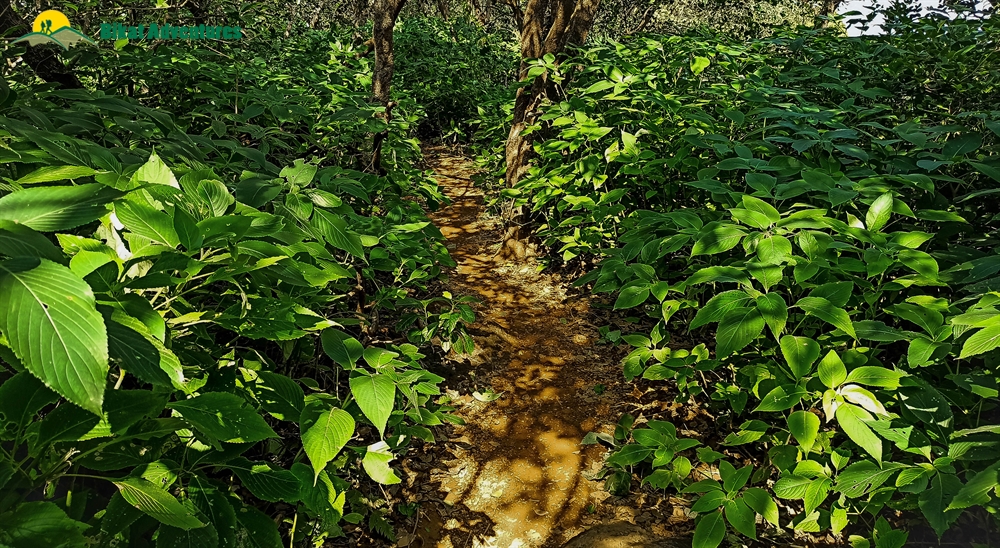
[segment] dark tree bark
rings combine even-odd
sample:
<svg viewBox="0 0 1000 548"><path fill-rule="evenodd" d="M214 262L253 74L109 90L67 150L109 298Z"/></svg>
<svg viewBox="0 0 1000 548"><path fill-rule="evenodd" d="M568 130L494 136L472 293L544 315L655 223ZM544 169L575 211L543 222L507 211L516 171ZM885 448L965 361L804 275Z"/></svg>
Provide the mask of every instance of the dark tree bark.
<svg viewBox="0 0 1000 548"><path fill-rule="evenodd" d="M375 61L373 73L373 100L386 107L384 118L387 124L391 121L391 86L394 69L393 30L399 14L406 0L374 0L374 10L373 41L375 56ZM388 128L375 136L373 144L373 168L382 173L381 158L381 151L383 142L388 135Z"/></svg>
<svg viewBox="0 0 1000 548"><path fill-rule="evenodd" d="M73 72L65 66L58 56L55 49L50 47L26 46L27 50L22 57L24 61L34 72L38 77L47 82L54 83L63 88L83 88L82 84ZM14 11L9 0L0 0L0 35L11 37L16 37L30 32L31 26Z"/></svg>
<svg viewBox="0 0 1000 548"><path fill-rule="evenodd" d="M527 77L528 67L527 60L542 57L548 54L560 56L569 45L582 45L590 32L600 0L529 0L523 12L520 42L522 59L519 76L523 80ZM516 96L512 124L506 145L506 184L511 187L527 172L533 152L533 136L523 134L525 127L533 122L537 109L545 95L552 91L543 75L535 78L531 85L519 89Z"/></svg>
<svg viewBox="0 0 1000 548"><path fill-rule="evenodd" d="M826 17L822 22L822 27L829 27L833 22L832 18L836 16L838 12L841 0L822 0L820 8L820 15Z"/></svg>

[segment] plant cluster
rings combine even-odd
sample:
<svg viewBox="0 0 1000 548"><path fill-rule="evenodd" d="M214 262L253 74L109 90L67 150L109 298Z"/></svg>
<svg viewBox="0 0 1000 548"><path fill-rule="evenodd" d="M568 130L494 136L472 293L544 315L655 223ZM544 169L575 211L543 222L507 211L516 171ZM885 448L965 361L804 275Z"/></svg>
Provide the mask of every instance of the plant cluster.
<svg viewBox="0 0 1000 548"><path fill-rule="evenodd" d="M1000 509L1000 426L996 416L1000 365L1000 259L999 250L1000 113L995 110L998 93L996 20L893 18L886 36L847 38L827 30L782 31L771 37L741 43L719 35L651 36L590 46L567 59L537 59L529 76L544 77L557 92L529 130L537 135L533 170L501 195L533 212L540 237L569 263L600 262L577 283L612 297L615 308L643 318L643 329L620 337L633 348L623 362L625 378L647 384L671 382L679 401L708 407L724 431L718 439L684 440L671 424L653 417L634 430L629 417L607 443L616 448L607 461L609 489L627 492L633 473L646 485L700 495L691 508L699 515L693 540L696 548L718 547L729 533L753 539L783 529L806 533L862 533L859 523L876 519L874 547L902 547L908 535L890 526L895 511L919 515L940 536L964 517L971 524ZM682 330L705 342L692 349L671 341ZM793 518L781 518L779 501ZM872 542L856 535L855 547Z"/></svg>
<svg viewBox="0 0 1000 548"><path fill-rule="evenodd" d="M0 397L0 544L11 548L106 546L282 547L287 539L319 543L365 521L370 531L393 538L386 502L358 487L400 482L390 465L416 440L434 441L430 428L453 418L439 389L442 377L427 369L427 353L472 350L464 326L475 319L467 301L434 288L444 266L455 265L423 209L445 201L432 180L414 166L420 150L407 134L412 115L393 116L381 177L368 163L371 134L388 128L364 94L370 70L363 58L328 34L314 33L236 64L231 53L125 43L80 56L78 69L95 90L52 90L47 86L0 82Z"/></svg>

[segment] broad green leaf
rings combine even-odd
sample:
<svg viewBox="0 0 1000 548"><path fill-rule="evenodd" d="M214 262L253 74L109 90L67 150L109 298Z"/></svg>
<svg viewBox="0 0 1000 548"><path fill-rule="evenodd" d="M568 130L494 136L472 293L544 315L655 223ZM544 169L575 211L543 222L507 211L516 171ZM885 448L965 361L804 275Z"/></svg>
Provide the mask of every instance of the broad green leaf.
<svg viewBox="0 0 1000 548"><path fill-rule="evenodd" d="M297 478L291 471L279 468L266 462L253 462L241 457L225 463L227 468L233 470L245 487L258 498L271 502L283 501L294 504L298 499L299 487Z"/></svg>
<svg viewBox="0 0 1000 548"><path fill-rule="evenodd" d="M6 513L0 513L0 545L5 545L11 548L83 548L89 545L82 532L88 529L88 525L72 519L58 506L51 502L26 502L16 506Z"/></svg>
<svg viewBox="0 0 1000 548"><path fill-rule="evenodd" d="M332 407L315 413L303 413L310 416L304 419L301 425L303 447L312 465L315 475L314 481L329 462L333 460L354 434L355 426L354 418L347 412L342 409Z"/></svg>
<svg viewBox="0 0 1000 548"><path fill-rule="evenodd" d="M154 151L145 164L137 170L134 177L137 181L168 186L179 189L180 187L173 173Z"/></svg>
<svg viewBox="0 0 1000 548"><path fill-rule="evenodd" d="M843 493L850 498L857 498L863 496L880 487L905 465L893 462L886 462L880 467L870 461L865 460L853 464L844 469L836 478L835 491Z"/></svg>
<svg viewBox="0 0 1000 548"><path fill-rule="evenodd" d="M64 262L64 254L50 240L43 235L23 225L17 224L11 221L0 220L0 256L5 256L13 258L26 257L45 259L55 262Z"/></svg>
<svg viewBox="0 0 1000 548"><path fill-rule="evenodd" d="M769 293L756 298L756 305L758 310L773 334L776 340L779 338L784 330L788 316L787 307L783 298L778 293Z"/></svg>
<svg viewBox="0 0 1000 548"><path fill-rule="evenodd" d="M844 331L853 338L858 339L853 324L846 310L836 307L826 299L821 297L803 297L795 305L808 313L814 315L836 327Z"/></svg>
<svg viewBox="0 0 1000 548"><path fill-rule="evenodd" d="M711 62L708 58L700 56L696 56L691 60L690 65L691 71L696 75L701 74L704 70L708 68Z"/></svg>
<svg viewBox="0 0 1000 548"><path fill-rule="evenodd" d="M203 476L195 474L188 484L188 492L190 500L218 535L218 541L217 548L233 548L237 547L236 534L237 521L234 509L226 497Z"/></svg>
<svg viewBox="0 0 1000 548"><path fill-rule="evenodd" d="M237 520L237 528L236 535L239 540L238 548L284 548L285 546L277 526L271 517L250 505L246 505L231 496L230 500L234 508Z"/></svg>
<svg viewBox="0 0 1000 548"><path fill-rule="evenodd" d="M793 436L805 452L809 452L813 445L819 432L820 420L815 414L807 411L794 411L787 419L789 430Z"/></svg>
<svg viewBox="0 0 1000 548"><path fill-rule="evenodd" d="M368 475L375 481L381 484L388 485L398 484L402 481L394 472L388 464L394 457L385 442L379 442L368 447L362 462L363 467Z"/></svg>
<svg viewBox="0 0 1000 548"><path fill-rule="evenodd" d="M31 423L40 410L46 406L59 400L58 395L50 390L40 381L25 370L9 378L0 387L0 439L4 438L4 432L17 432Z"/></svg>
<svg viewBox="0 0 1000 548"><path fill-rule="evenodd" d="M697 523L692 541L692 548L715 548L719 546L725 537L726 530L726 526L721 509L700 517L700 519Z"/></svg>
<svg viewBox="0 0 1000 548"><path fill-rule="evenodd" d="M984 505L992 500L990 494L998 485L998 469L1000 469L1000 462L997 462L978 472L957 492L946 510L961 509L979 505Z"/></svg>
<svg viewBox="0 0 1000 548"><path fill-rule="evenodd" d="M920 274L929 278L937 279L939 271L939 266L936 260L932 256L925 252L912 249L904 249L898 252L898 260L908 267Z"/></svg>
<svg viewBox="0 0 1000 548"><path fill-rule="evenodd" d="M632 308L641 304L646 301L649 296L650 292L648 285L644 284L636 286L630 286L623 289L614 303L614 310Z"/></svg>
<svg viewBox="0 0 1000 548"><path fill-rule="evenodd" d="M19 258L0 262L0 331L7 339L11 349L28 370L47 386L73 403L100 416L108 368L108 342L103 320L95 307L95 298L90 286L65 267L44 259Z"/></svg>
<svg viewBox="0 0 1000 548"><path fill-rule="evenodd" d="M205 524L202 528L186 529L166 525L162 525L158 530L156 542L156 548L218 548L219 544L218 533L213 524Z"/></svg>
<svg viewBox="0 0 1000 548"><path fill-rule="evenodd" d="M286 376L266 371L260 371L254 386L254 392L263 409L279 420L295 421L300 418L304 405L304 393L301 387L293 380Z"/></svg>
<svg viewBox="0 0 1000 548"><path fill-rule="evenodd" d="M183 208L178 206L174 208L172 224L174 230L178 238L179 243L188 251L194 251L200 249L204 242L204 236L194 217Z"/></svg>
<svg viewBox="0 0 1000 548"><path fill-rule="evenodd" d="M734 225L725 225L718 224L714 225L707 225L698 236L696 241L692 248L691 256L707 254L718 254L729 250L736 246L745 235L744 231Z"/></svg>
<svg viewBox="0 0 1000 548"><path fill-rule="evenodd" d="M777 235L772 235L759 240L757 246L757 255L761 262L772 264L782 264L792 253L792 246L790 241L783 236Z"/></svg>
<svg viewBox="0 0 1000 548"><path fill-rule="evenodd" d="M638 444L628 444L623 446L612 454L608 459L607 463L622 466L630 466L641 462L654 452L652 449Z"/></svg>
<svg viewBox="0 0 1000 548"><path fill-rule="evenodd" d="M966 340L963 345L959 359L964 359L982 354L993 350L1000 346L1000 323L986 327L976 332Z"/></svg>
<svg viewBox="0 0 1000 548"><path fill-rule="evenodd" d="M813 365L820 355L820 346L816 341L808 337L803 337L787 335L781 338L779 343L783 357L797 380L811 373Z"/></svg>
<svg viewBox="0 0 1000 548"><path fill-rule="evenodd" d="M808 478L789 474L782 477L777 481L773 487L773 491L777 497L784 499L803 499L806 495L809 485L813 481Z"/></svg>
<svg viewBox="0 0 1000 548"><path fill-rule="evenodd" d="M341 331L335 328L328 328L323 331L321 335L321 340L325 353L338 364L347 369L353 369L357 361L362 357L364 350L363 346L356 339Z"/></svg>
<svg viewBox="0 0 1000 548"><path fill-rule="evenodd" d="M855 383L891 389L895 389L899 387L899 381L905 374L902 372L876 366L862 366L851 370L844 382L849 383Z"/></svg>
<svg viewBox="0 0 1000 548"><path fill-rule="evenodd" d="M893 198L891 193L887 192L875 199L866 214L866 225L868 230L874 232L880 231L888 221L892 212Z"/></svg>
<svg viewBox="0 0 1000 548"><path fill-rule="evenodd" d="M835 415L838 423L851 440L861 447L880 464L882 457L882 442L865 422L872 420L872 416L859 406L845 403L837 407Z"/></svg>
<svg viewBox="0 0 1000 548"><path fill-rule="evenodd" d="M90 167L82 166L72 166L64 165L62 166L45 166L37 169L17 180L19 185L50 182L66 180L71 180L94 175L98 172Z"/></svg>
<svg viewBox="0 0 1000 548"><path fill-rule="evenodd" d="M747 505L767 521L777 527L779 527L779 510L776 504L768 493L764 489L752 487L743 492L743 498Z"/></svg>
<svg viewBox="0 0 1000 548"><path fill-rule="evenodd" d="M193 398L169 403L167 407L176 410L187 421L200 431L213 439L225 442L242 443L255 442L278 436L268 425L256 410L248 406L242 398L233 394L222 392L207 392Z"/></svg>
<svg viewBox="0 0 1000 548"><path fill-rule="evenodd" d="M716 336L716 357L721 358L726 357L742 349L760 335L766 322L757 308L737 308L727 312L719 324Z"/></svg>
<svg viewBox="0 0 1000 548"><path fill-rule="evenodd" d="M726 492L716 490L712 490L705 493L692 504L690 511L704 514L720 508L727 499Z"/></svg>
<svg viewBox="0 0 1000 548"><path fill-rule="evenodd" d="M188 530L206 526L196 516L194 512L183 505L173 496L148 480L136 477L132 477L124 480L113 482L118 488L122 496L128 503L164 524L181 529Z"/></svg>
<svg viewBox="0 0 1000 548"><path fill-rule="evenodd" d="M184 382L183 370L179 359L156 338L151 335L143 323L129 315L114 313L111 318L105 321L108 338L109 354L123 369L143 382L159 386L171 386L183 390Z"/></svg>
<svg viewBox="0 0 1000 548"><path fill-rule="evenodd" d="M99 183L91 183L77 186L51 186L31 188L14 192L0 198L0 221L10 221L41 232L51 232L73 228L93 221L103 216L108 212L107 205L123 195L123 193Z"/></svg>
<svg viewBox="0 0 1000 548"><path fill-rule="evenodd" d="M726 501L724 507L726 519L732 527L742 534L752 539L756 540L756 524L755 513L751 510L742 497L730 501Z"/></svg>
<svg viewBox="0 0 1000 548"><path fill-rule="evenodd" d="M929 481L929 487L919 492L918 499L918 504L925 518L940 538L963 512L959 509L950 509L946 511L945 502L945 490L942 478L948 478L950 484L958 482L956 477L938 473ZM946 494L950 495L954 492Z"/></svg>
<svg viewBox="0 0 1000 548"><path fill-rule="evenodd" d="M173 225L173 221L167 214L137 202L122 201L115 205L115 213L118 219L129 231L170 247L175 247L181 243Z"/></svg>
<svg viewBox="0 0 1000 548"><path fill-rule="evenodd" d="M761 402L755 410L755 412L773 411L783 411L789 409L798 403L806 393L804 388L794 385L777 386L761 399Z"/></svg>
<svg viewBox="0 0 1000 548"><path fill-rule="evenodd" d="M722 320L726 313L742 306L752 298L745 291L739 290L732 290L720 293L714 296L707 302L705 306L699 309L693 320L690 322L688 327L692 330L705 324L718 322Z"/></svg>
<svg viewBox="0 0 1000 548"><path fill-rule="evenodd" d="M384 431L395 402L395 384L388 375L380 374L356 376L350 379L350 385L351 391L361 410L379 432L380 437L384 436Z"/></svg>
<svg viewBox="0 0 1000 548"><path fill-rule="evenodd" d="M361 240L359 236L348 231L346 221L340 216L319 209L316 210L312 220L313 224L320 232L328 243L334 247L346 251L357 258L364 259L364 252Z"/></svg>
<svg viewBox="0 0 1000 548"><path fill-rule="evenodd" d="M754 211L764 216L771 224L776 223L781 219L780 212L771 205L756 197L749 195L743 195L742 198L743 207L750 211Z"/></svg>

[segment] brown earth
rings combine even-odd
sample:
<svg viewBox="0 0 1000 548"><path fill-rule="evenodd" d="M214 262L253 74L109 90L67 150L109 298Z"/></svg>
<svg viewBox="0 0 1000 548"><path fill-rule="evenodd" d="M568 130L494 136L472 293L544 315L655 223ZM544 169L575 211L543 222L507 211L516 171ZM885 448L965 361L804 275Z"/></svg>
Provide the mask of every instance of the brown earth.
<svg viewBox="0 0 1000 548"><path fill-rule="evenodd" d="M598 445L582 446L579 441L590 431L612 432L634 389L622 380L619 350L595 344L599 338L588 296L572 289L558 274L540 273L525 246L505 245L503 227L485 213L482 192L473 185L474 165L467 159L439 148L425 151L436 178L453 203L430 216L448 240L447 245L458 266L450 274L448 288L453 294L478 297L476 322L470 329L477 347L471 355L449 356L448 394L465 425L441 429L446 438L424 448L424 455L401 464L406 475L402 497L421 505L399 540L398 546L455 548L474 547L519 548L560 546L591 527L600 525L568 546L663 546L669 532L669 522L636 509L635 501L610 497L601 483L584 477L599 470L605 449ZM490 391L500 397L488 402ZM688 520L683 511L674 519Z"/></svg>

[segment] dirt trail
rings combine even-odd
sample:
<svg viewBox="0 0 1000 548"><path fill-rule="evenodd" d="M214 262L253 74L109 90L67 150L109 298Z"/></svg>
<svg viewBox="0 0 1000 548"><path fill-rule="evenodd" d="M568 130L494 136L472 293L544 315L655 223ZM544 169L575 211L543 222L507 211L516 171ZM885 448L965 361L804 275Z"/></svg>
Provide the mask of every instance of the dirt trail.
<svg viewBox="0 0 1000 548"><path fill-rule="evenodd" d="M607 496L600 483L586 480L582 474L598 469L603 448L579 445L585 433L594 430L610 431L619 415L612 404L622 401L623 384L618 360L609 347L596 346L597 328L590 323L589 299L567 293L567 284L554 275L539 274L530 259L505 259L498 253L502 231L485 213L482 193L472 183L474 168L470 161L437 148L426 151L436 177L453 204L430 216L446 237L448 248L459 265L450 274L449 288L454 294L478 296L477 321L471 330L477 348L471 356L453 356L456 372L449 381L458 411L467 424L450 430L449 438L431 447L424 473L410 470L411 488L423 492L422 500L438 503L423 506L413 533L401 540L400 545L413 546L522 548L560 545L582 530L589 513ZM466 395L474 389L503 393L495 402L482 402Z"/></svg>

